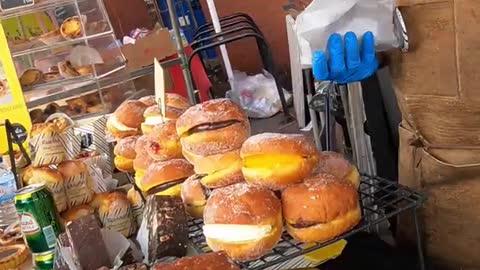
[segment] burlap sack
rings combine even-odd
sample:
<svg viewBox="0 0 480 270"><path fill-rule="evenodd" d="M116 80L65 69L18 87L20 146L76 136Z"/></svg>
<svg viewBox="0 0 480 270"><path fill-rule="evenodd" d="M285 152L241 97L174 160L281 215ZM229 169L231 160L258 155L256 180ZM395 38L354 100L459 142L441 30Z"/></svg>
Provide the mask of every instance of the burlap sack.
<svg viewBox="0 0 480 270"><path fill-rule="evenodd" d="M391 56L390 64L394 86L403 118L403 122L399 130L400 138L399 161L399 178L401 183L417 189L425 193L429 198L420 214L423 227L422 234L425 240L427 254L432 257L433 261L452 269L480 269L480 185L480 90L480 76L477 75L480 64L480 37L478 39L480 0L398 0L407 26L411 48L409 53L394 52ZM400 240L414 240L414 228L410 219L405 216L400 219Z"/></svg>

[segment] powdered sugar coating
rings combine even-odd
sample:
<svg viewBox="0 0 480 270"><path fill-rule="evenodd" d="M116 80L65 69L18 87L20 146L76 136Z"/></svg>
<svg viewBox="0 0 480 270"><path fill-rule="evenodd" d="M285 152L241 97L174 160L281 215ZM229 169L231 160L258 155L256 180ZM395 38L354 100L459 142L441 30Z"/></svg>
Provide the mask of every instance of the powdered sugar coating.
<svg viewBox="0 0 480 270"><path fill-rule="evenodd" d="M220 129L210 130L192 134L181 138L182 147L187 150L195 154L207 156L226 153L240 148L244 142L250 135L250 127L247 122L238 122Z"/></svg>
<svg viewBox="0 0 480 270"><path fill-rule="evenodd" d="M344 179L351 170L353 165L346 159L344 157L342 154L333 152L321 152L322 157L319 163L319 165L315 172L316 173L324 173L333 175L338 178Z"/></svg>
<svg viewBox="0 0 480 270"><path fill-rule="evenodd" d="M140 136L131 136L119 140L115 146L114 149L114 154L118 156L122 156L129 159L133 159L136 157L135 146L136 142Z"/></svg>
<svg viewBox="0 0 480 270"><path fill-rule="evenodd" d="M247 156L263 154L290 154L306 156L317 155L319 154L315 145L311 139L304 135L300 134L263 133L249 137L242 146L241 153L242 158Z"/></svg>
<svg viewBox="0 0 480 270"><path fill-rule="evenodd" d="M271 225L275 220L281 211L281 205L280 201L273 192L268 189L258 186L254 186L243 183L236 184L214 190L207 202L204 213L204 224L229 224L252 225Z"/></svg>
<svg viewBox="0 0 480 270"><path fill-rule="evenodd" d="M285 219L295 224L302 223L327 223L359 207L359 197L357 192L353 186L348 182L329 174L319 174L307 179L303 183L291 186L285 189L282 193L282 200L283 212Z"/></svg>
<svg viewBox="0 0 480 270"><path fill-rule="evenodd" d="M142 102L135 100L127 100L120 105L114 113L114 115L119 122L124 125L131 128L136 128L136 129L140 128L141 123L145 120L143 115L148 106Z"/></svg>
<svg viewBox="0 0 480 270"><path fill-rule="evenodd" d="M216 123L225 121L234 120L242 122L247 122L249 128L248 117L241 107L229 99L224 98L222 99L216 99L207 101L188 108L184 113L177 121L177 131L180 136L192 128L199 125Z"/></svg>

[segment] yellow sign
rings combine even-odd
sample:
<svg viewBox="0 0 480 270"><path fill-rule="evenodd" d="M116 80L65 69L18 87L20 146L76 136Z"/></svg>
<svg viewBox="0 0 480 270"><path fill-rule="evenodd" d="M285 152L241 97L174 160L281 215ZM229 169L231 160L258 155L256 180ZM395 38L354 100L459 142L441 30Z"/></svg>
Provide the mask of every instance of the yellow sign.
<svg viewBox="0 0 480 270"><path fill-rule="evenodd" d="M27 40L38 36L44 33L54 30L55 28L54 22L53 22L51 17L45 12L39 12L37 13L24 15L20 17L16 17L2 20L1 23L4 29L5 34L8 40L12 41Z"/></svg>
<svg viewBox="0 0 480 270"><path fill-rule="evenodd" d="M17 135L23 141L23 145L28 149L28 134L30 131L32 126L29 114L24 99L21 86L19 82L14 64L10 52L5 34L2 26L0 24L0 154L7 153L8 149L8 146L4 122L8 118L12 124ZM14 145L14 149L17 150L18 146Z"/></svg>

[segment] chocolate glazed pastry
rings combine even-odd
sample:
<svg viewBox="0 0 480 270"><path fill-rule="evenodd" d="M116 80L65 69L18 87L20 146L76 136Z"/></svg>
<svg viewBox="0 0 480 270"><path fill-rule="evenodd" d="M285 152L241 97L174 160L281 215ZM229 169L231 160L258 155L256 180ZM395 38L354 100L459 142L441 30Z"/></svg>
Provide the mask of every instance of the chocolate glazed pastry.
<svg viewBox="0 0 480 270"><path fill-rule="evenodd" d="M216 99L192 106L184 112L177 120L176 127L183 149L197 155L208 156L230 152L241 147L243 143L250 135L250 126L247 116L242 108L229 99Z"/></svg>
<svg viewBox="0 0 480 270"><path fill-rule="evenodd" d="M146 212L148 236L148 259L151 263L158 259L169 256L180 257L178 258L185 256L187 251L188 233L187 217L186 216L182 200L178 197L172 196L148 196L146 206Z"/></svg>
<svg viewBox="0 0 480 270"><path fill-rule="evenodd" d="M221 129L238 123L241 123L241 121L235 120L228 120L230 121L225 121L221 122L204 124L196 126L190 129L187 133L189 135L200 132L215 130Z"/></svg>
<svg viewBox="0 0 480 270"><path fill-rule="evenodd" d="M182 178L177 180L176 180L156 186L150 189L147 193L147 195L153 195L160 192L164 191L170 188L180 184L184 182L187 178Z"/></svg>

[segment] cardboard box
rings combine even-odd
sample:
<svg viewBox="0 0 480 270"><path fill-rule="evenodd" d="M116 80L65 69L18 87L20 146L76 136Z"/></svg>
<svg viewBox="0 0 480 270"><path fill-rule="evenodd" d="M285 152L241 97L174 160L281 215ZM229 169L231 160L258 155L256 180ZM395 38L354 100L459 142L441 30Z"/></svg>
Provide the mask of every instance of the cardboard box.
<svg viewBox="0 0 480 270"><path fill-rule="evenodd" d="M137 40L135 44L127 44L121 48L122 52L127 60L127 69L131 72L153 64L154 57L160 61L163 59L176 53L176 50L172 40L171 41L170 35L167 29L157 29L145 37L141 39Z"/></svg>

